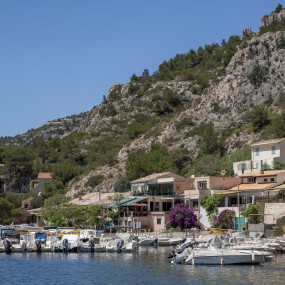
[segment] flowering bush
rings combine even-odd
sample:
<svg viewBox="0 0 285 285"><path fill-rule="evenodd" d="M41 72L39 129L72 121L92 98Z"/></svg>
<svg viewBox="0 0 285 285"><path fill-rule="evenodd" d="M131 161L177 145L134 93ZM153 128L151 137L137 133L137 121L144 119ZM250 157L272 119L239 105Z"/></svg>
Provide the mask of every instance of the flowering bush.
<svg viewBox="0 0 285 285"><path fill-rule="evenodd" d="M235 212L231 210L226 210L228 209L224 210L219 214L215 223L215 226L224 229L233 229L234 227L234 222Z"/></svg>
<svg viewBox="0 0 285 285"><path fill-rule="evenodd" d="M13 220L14 224L28 224L32 222L32 215L27 211L23 209L21 211L21 217L20 215L16 218Z"/></svg>
<svg viewBox="0 0 285 285"><path fill-rule="evenodd" d="M170 222L172 227L178 227L182 229L189 228L197 226L197 217L195 214L193 209L182 203L181 204L177 204L173 206L170 210Z"/></svg>

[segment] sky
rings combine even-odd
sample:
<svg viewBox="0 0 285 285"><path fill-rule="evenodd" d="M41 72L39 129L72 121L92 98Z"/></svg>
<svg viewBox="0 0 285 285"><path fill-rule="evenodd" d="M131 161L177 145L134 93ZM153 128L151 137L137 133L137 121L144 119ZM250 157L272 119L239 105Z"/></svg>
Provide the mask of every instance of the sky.
<svg viewBox="0 0 285 285"><path fill-rule="evenodd" d="M102 102L103 95L107 95L111 85L128 83L132 74L141 75L146 67L152 75L164 60L168 60L179 53L186 53L191 49L197 50L198 47L206 44L219 43L233 35L241 35L243 28L250 27L254 31L259 31L261 17L275 10L276 6L280 3L285 7L285 0L198 0L103 0L12 0L0 0L0 136L13 136L24 133L30 129L39 127L45 122L90 110Z"/></svg>

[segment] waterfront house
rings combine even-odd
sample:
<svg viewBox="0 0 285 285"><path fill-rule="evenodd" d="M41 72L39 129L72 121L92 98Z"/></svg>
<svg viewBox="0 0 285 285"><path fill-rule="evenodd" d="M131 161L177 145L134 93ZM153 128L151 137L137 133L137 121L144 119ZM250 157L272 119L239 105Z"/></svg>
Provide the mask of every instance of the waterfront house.
<svg viewBox="0 0 285 285"><path fill-rule="evenodd" d="M215 194L224 194L225 196L222 207L217 208L219 214L222 210L229 209L234 211L236 215L236 229L238 229L238 219L239 213L245 210L249 204L260 204L262 207L260 211L261 215L263 216L265 204L275 200L280 191L280 187L285 184L285 170L276 170L274 171L263 171L253 172L241 175L238 178L238 184L227 191L215 191L214 195ZM241 227L246 222L245 218L240 216L240 221Z"/></svg>
<svg viewBox="0 0 285 285"><path fill-rule="evenodd" d="M169 219L169 215L170 209L173 205L179 203L184 202L184 191L187 190L193 189L194 178L185 178L176 174L169 172L162 173L155 173L139 179L131 181L131 193L135 196L142 196L146 197L141 202L147 205L147 219L138 217L137 220L141 222L141 225L146 227L155 231L160 231L170 227Z"/></svg>
<svg viewBox="0 0 285 285"><path fill-rule="evenodd" d="M224 177L212 176L204 176L200 177L195 177L194 182L194 190L186 190L184 193L184 197L185 203L190 204L190 207L194 208L195 213L199 219L201 223L207 227L211 226L210 225L207 215L206 210L200 205L200 201L203 196L208 195L214 195L218 191L226 191L237 184L237 179L233 177L228 177L222 176Z"/></svg>
<svg viewBox="0 0 285 285"><path fill-rule="evenodd" d="M235 175L240 175L261 170L263 165L265 164L272 167L275 161L280 161L285 163L285 138L278 139L264 140L251 145L251 160L241 161L233 163L233 167Z"/></svg>

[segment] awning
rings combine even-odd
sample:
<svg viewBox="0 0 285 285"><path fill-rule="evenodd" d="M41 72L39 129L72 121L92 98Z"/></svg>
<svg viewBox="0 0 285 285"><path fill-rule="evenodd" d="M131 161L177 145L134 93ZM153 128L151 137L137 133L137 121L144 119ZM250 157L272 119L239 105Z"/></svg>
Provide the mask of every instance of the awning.
<svg viewBox="0 0 285 285"><path fill-rule="evenodd" d="M148 206L148 204L140 203L142 204L138 203L135 203L131 205L134 206Z"/></svg>
<svg viewBox="0 0 285 285"><path fill-rule="evenodd" d="M127 198L123 199L117 203L112 203L108 205L108 207L125 206L129 206L135 204L133 203L137 203L143 200L147 199L147 197L130 197L132 198Z"/></svg>

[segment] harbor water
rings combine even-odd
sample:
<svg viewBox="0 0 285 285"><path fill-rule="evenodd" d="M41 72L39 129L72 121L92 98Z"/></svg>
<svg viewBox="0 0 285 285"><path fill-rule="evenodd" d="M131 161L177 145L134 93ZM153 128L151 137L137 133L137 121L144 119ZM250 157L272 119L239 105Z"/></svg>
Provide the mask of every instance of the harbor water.
<svg viewBox="0 0 285 285"><path fill-rule="evenodd" d="M272 285L279 284L285 284L285 254L278 255L275 261L261 265L245 265L239 266L235 265L227 266L171 265L168 258L170 247L162 247L154 248L151 247L147 248L140 248L138 252L128 254L106 253L71 253L67 254L59 253L13 253L10 255L0 254L0 270L1 284L94 284L193 284L268 284Z"/></svg>

